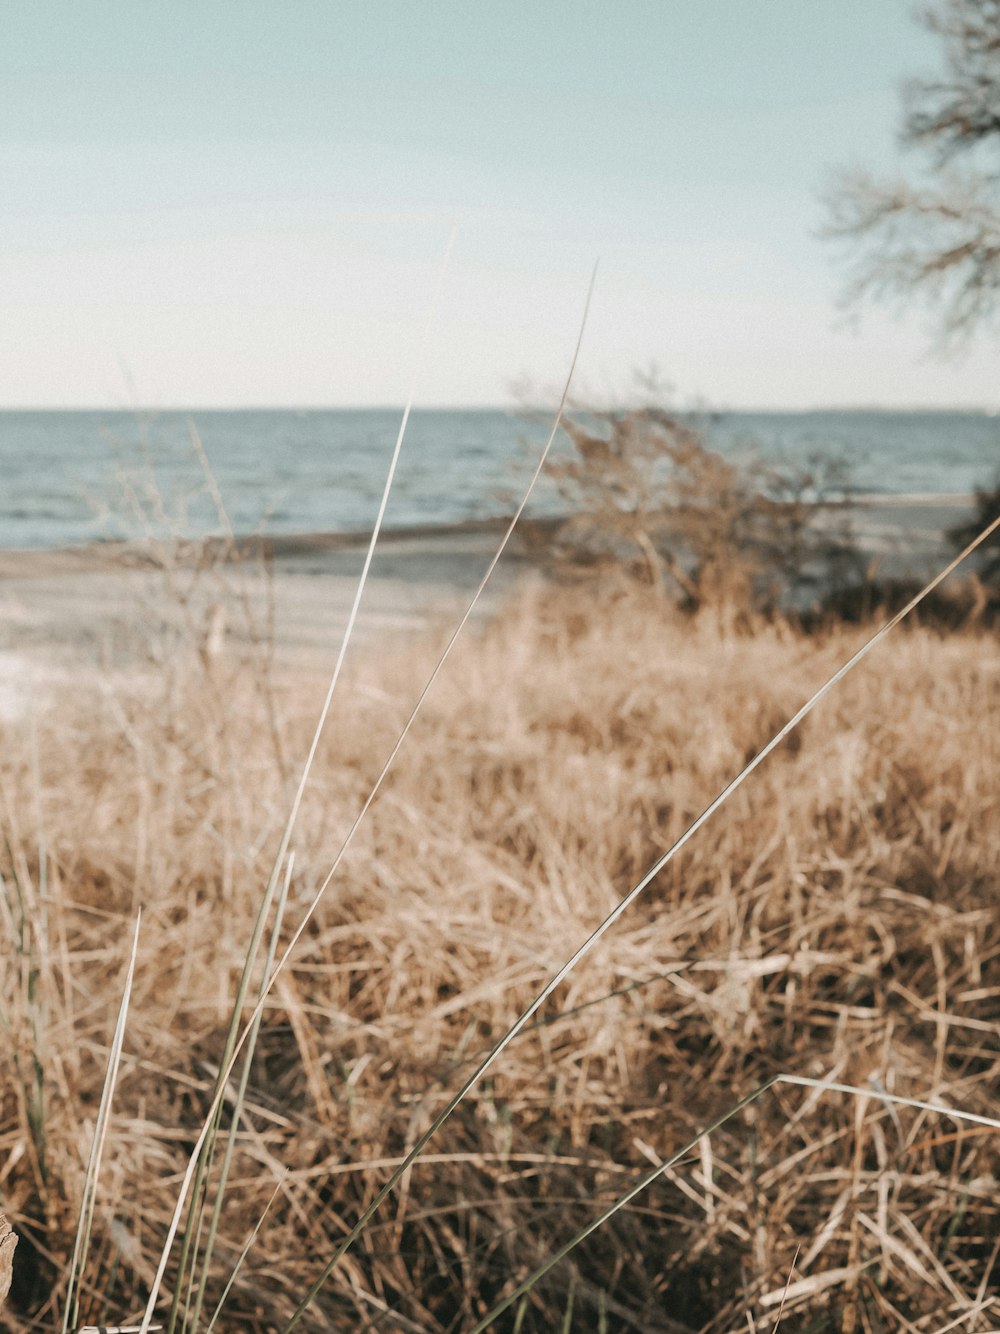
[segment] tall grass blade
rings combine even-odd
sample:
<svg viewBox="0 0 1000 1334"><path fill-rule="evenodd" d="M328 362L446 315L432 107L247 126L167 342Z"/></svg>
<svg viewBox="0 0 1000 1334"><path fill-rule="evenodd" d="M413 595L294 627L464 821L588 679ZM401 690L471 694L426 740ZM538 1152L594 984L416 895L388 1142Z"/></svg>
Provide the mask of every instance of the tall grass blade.
<svg viewBox="0 0 1000 1334"><path fill-rule="evenodd" d="M276 881L273 873L269 878L256 918L235 994L217 1079L214 1087L210 1111L206 1121L206 1134L199 1150L186 1226L182 1235L177 1274L167 1326L167 1334L174 1334L180 1314L181 1304L185 1302L183 1329L187 1329L192 1299L199 1301L195 1291L197 1259L200 1244L209 1178L213 1164L228 1076L225 1072L229 1066L240 1030L241 1018L264 930L276 889ZM183 1295L186 1284L188 1289L187 1298Z"/></svg>
<svg viewBox="0 0 1000 1334"><path fill-rule="evenodd" d="M802 1246L798 1244L795 1251L781 1296L779 1307L777 1311L773 1328L774 1334L776 1334L782 1322L786 1302L788 1298L796 1263Z"/></svg>
<svg viewBox="0 0 1000 1334"><path fill-rule="evenodd" d="M259 1012L252 1021L244 1052L242 1069L231 1113L230 1129L227 1138L208 1231L200 1264L201 1276L191 1321L191 1328L198 1329L210 1267L223 1206L225 1190L236 1145L237 1134L244 1108L247 1088L262 1016ZM260 991L262 995L272 969L287 903L294 864L294 852L289 857L286 873L275 909L275 914L261 978ZM247 1244L248 1249L260 1227L261 1219ZM226 1287L227 1294L231 1286L233 1275Z"/></svg>
<svg viewBox="0 0 1000 1334"><path fill-rule="evenodd" d="M787 1073L776 1076L776 1083L812 1088L824 1092L838 1092L857 1097L864 1096L874 1101L880 1101L893 1107L901 1106L951 1117L957 1120L1000 1130L1000 1118L990 1117L946 1105L888 1093L882 1089L864 1088L843 1083Z"/></svg>
<svg viewBox="0 0 1000 1334"><path fill-rule="evenodd" d="M640 1194L659 1177L697 1148L703 1138L715 1132L768 1091L779 1080L777 1075L761 1085L711 1122L655 1168L646 1173L635 1185L571 1239L546 1258L545 1262L497 1304L470 1330L468 1334L481 1334L505 1311L519 1299L527 1295L536 1283L582 1242Z"/></svg>
<svg viewBox="0 0 1000 1334"><path fill-rule="evenodd" d="M229 1276L218 1303L205 1330L205 1334L211 1334L219 1318L231 1290L242 1267L266 1219L267 1214L285 1183L287 1174L283 1174L279 1180L261 1216L250 1233L238 1258Z"/></svg>
<svg viewBox="0 0 1000 1334"><path fill-rule="evenodd" d="M794 731L823 698L967 558L1000 527L999 515L927 584L865 642L842 666L835 671L714 799L588 937L531 1002L418 1139L342 1241L282 1332L291 1330L344 1254L350 1249L378 1208L463 1100L560 985L657 876L790 733Z"/></svg>
<svg viewBox="0 0 1000 1334"><path fill-rule="evenodd" d="M284 825L265 893L272 895L287 857L304 794L350 644L391 492L413 403L422 362L418 359L391 457L376 517L335 664L286 821ZM179 1222L205 1143L214 1133L212 1126L220 1110L228 1077L256 1019L262 1011L267 993L265 989L236 1046L228 1047L220 1068L219 1079L208 1115L188 1165L143 1319L142 1330L147 1330ZM422 347L426 347L457 232L457 223L449 237L438 273L434 294L425 320ZM259 913L250 949L257 949L263 927L263 919ZM175 1326L178 1296L182 1283L176 1285L170 1325L171 1334ZM197 1205L197 1189L192 1197L192 1219ZM291 943L296 942L308 919L308 915ZM249 975L245 966L244 977Z"/></svg>
<svg viewBox="0 0 1000 1334"><path fill-rule="evenodd" d="M304 794L353 634L395 477L405 435L416 394L416 388L424 360L420 356L414 369L407 398L390 461L378 509L335 664L285 826L275 861L276 868L284 862L297 821ZM457 231L457 222L449 237L439 270L434 294L426 317L421 347L425 352Z"/></svg>
<svg viewBox="0 0 1000 1334"><path fill-rule="evenodd" d="M315 897L275 971L276 978L336 873L357 831L379 791L417 716L467 623L504 552L522 515L552 447L564 414L581 347L597 273L596 264L590 280L574 353L551 430L523 496L465 612L459 621L421 691L403 727ZM285 1328L285 1334L295 1325L337 1263L403 1175L409 1162L414 1159L437 1127L436 1122L426 1137L421 1139L410 1157L392 1175L365 1210L327 1267L316 1281Z"/></svg>
<svg viewBox="0 0 1000 1334"><path fill-rule="evenodd" d="M314 896L276 966L229 1061L220 1074L221 1084L209 1112L211 1118L221 1101L224 1084L249 1034L249 1027L263 1009L267 994L282 971L314 914L340 863L412 726L426 697L441 671L459 635L471 616L515 529L550 452L564 414L584 335L597 273L596 264L590 281L573 355L551 431L521 500L505 531L500 543L457 628L444 648L364 804L342 845L333 866ZM199 1155L208 1129L207 1121L191 1153L143 1319L142 1334L149 1328L156 1299ZM365 1222L378 1207L399 1177L394 1177L385 1193L378 1196L365 1217ZM319 727L309 756L314 754L318 739ZM299 1319L300 1309L293 1317L293 1324ZM325 1274L317 1285L317 1290L325 1279ZM326 717L326 708L320 722Z"/></svg>
<svg viewBox="0 0 1000 1334"><path fill-rule="evenodd" d="M137 915L125 982L113 1036L85 1179L83 1196L71 1260L61 1330L63 1334L76 1325L79 1315L80 1285L87 1258L97 1195L97 1186L102 1156L109 1125L112 1105L119 1069L127 1016L133 983L141 920L141 910Z"/></svg>

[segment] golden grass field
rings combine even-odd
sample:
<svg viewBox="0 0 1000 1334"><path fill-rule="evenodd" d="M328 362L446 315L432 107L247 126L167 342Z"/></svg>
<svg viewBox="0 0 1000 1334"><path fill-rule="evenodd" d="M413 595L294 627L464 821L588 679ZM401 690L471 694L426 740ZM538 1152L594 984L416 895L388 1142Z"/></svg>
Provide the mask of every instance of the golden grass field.
<svg viewBox="0 0 1000 1334"><path fill-rule="evenodd" d="M465 1331L520 1280L650 1168L773 1074L785 1071L864 1087L870 1097L778 1085L718 1130L576 1249L495 1323L498 1330L768 1331L819 1331L986 1331L1000 1327L1000 1131L880 1100L880 1090L996 1117L1000 1084L1000 659L992 633L898 629L809 717L624 916L456 1111L324 1286L301 1329ZM460 643L265 1010L206 1295L204 1326L253 1224L278 1191L216 1329L279 1330L359 1212L471 1068L591 930L724 785L871 631L839 625L807 636L779 620L739 633L636 590L528 586ZM3 828L0 1201L21 1239L1 1328L58 1329L87 1161L137 909L143 908L135 981L81 1300L80 1321L124 1324L142 1313L188 1154L207 1110L247 944L326 683L310 670L264 672L254 650L208 659L176 648L135 691L83 677L34 717L4 724L0 812ZM298 821L284 940L325 875L441 646L435 630L364 645L349 661Z"/></svg>

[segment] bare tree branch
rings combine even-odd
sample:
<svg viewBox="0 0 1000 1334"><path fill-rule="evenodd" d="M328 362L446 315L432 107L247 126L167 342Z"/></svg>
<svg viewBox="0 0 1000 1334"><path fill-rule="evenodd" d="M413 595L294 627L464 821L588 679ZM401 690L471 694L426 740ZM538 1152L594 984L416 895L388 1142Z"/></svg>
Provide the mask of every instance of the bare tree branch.
<svg viewBox="0 0 1000 1334"><path fill-rule="evenodd" d="M919 296L934 305L946 343L958 340L997 320L1000 303L1000 0L946 0L923 13L923 22L942 39L946 66L943 78L912 80L904 93L903 142L927 157L920 183L880 180L860 168L838 173L826 195L827 221L822 233L847 245L847 301L853 304L870 297L903 303ZM953 162L965 154L965 170L959 171Z"/></svg>
<svg viewBox="0 0 1000 1334"><path fill-rule="evenodd" d="M923 10L921 18L926 27L941 37L945 55L946 75L942 80L914 79L904 88L904 143L933 149L939 165L1000 134L1000 0L948 0L942 6Z"/></svg>

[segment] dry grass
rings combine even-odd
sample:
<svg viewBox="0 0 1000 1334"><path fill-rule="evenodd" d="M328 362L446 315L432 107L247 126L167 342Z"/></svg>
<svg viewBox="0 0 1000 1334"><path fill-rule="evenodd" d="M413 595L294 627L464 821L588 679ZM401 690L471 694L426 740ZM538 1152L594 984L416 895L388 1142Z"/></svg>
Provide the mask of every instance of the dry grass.
<svg viewBox="0 0 1000 1334"><path fill-rule="evenodd" d="M590 1238L496 1328L560 1329L571 1301L573 1329L771 1330L784 1295L783 1327L817 1331L994 1329L1000 1308L998 1134L880 1102L877 1088L996 1114L1000 999L1000 683L994 638L917 629L891 639L774 755L573 975L542 1022L520 1037L446 1127L321 1293L312 1324L352 1330L462 1330L651 1165L778 1070L872 1086L871 1099L778 1086ZM279 1328L359 1212L465 1074L586 934L782 722L862 640L856 629L805 638L779 623L742 637L674 615L651 597L533 591L457 651L265 1014L206 1311L210 1310L276 1184L279 1191L217 1329ZM239 973L288 802L287 758L304 754L325 682L298 678L255 690L252 660L201 662L194 652L169 664L155 698L110 696L84 686L31 729L10 727L3 743L0 814L5 831L1 1016L10 1034L0 1053L0 1194L21 1240L6 1318L13 1330L56 1324L135 912L145 909L130 1015L81 1301L82 1319L122 1322L143 1306L185 1161L208 1104ZM326 871L437 650L433 634L358 662L336 705L299 821L288 933Z"/></svg>

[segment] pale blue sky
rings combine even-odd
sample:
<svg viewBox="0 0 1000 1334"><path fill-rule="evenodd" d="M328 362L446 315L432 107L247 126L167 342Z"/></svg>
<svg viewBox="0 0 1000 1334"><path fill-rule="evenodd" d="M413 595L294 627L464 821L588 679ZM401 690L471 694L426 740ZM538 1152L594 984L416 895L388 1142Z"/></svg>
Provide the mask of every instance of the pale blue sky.
<svg viewBox="0 0 1000 1334"><path fill-rule="evenodd" d="M581 386L598 397L624 390L634 369L656 362L682 395L720 406L807 406L819 404L997 404L996 341L981 340L959 363L929 357L926 321L874 312L852 329L835 306L840 279L829 247L815 237L823 214L817 197L832 167L858 161L893 168L900 79L934 65L936 42L912 22L910 0L619 0L615 3L297 0L293 3L24 0L1 4L0 84L5 92L0 134L0 288L6 317L0 337L0 406L390 404L405 398L442 255L456 217L462 220L416 392L424 404L503 404L520 376L548 386L564 375L593 259L602 263L580 371Z"/></svg>

